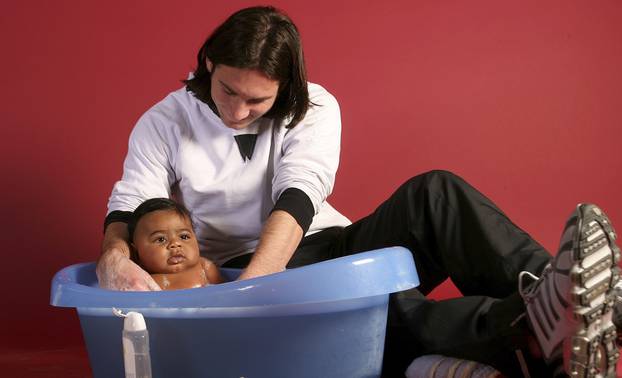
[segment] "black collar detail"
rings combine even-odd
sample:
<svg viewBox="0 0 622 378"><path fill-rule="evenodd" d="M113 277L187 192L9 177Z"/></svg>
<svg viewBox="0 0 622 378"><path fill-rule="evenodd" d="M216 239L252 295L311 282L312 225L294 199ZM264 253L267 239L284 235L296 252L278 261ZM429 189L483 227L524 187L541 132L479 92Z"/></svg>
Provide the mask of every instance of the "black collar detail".
<svg viewBox="0 0 622 378"><path fill-rule="evenodd" d="M240 135L236 135L234 136L240 152L243 159L246 161L251 159L254 151L255 143L256 145L257 134L242 134Z"/></svg>

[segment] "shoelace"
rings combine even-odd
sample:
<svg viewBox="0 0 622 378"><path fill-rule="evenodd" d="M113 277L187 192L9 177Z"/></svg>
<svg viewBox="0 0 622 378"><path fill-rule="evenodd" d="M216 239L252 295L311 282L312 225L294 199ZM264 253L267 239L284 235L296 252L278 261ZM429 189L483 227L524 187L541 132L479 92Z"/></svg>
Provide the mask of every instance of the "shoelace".
<svg viewBox="0 0 622 378"><path fill-rule="evenodd" d="M535 291L539 284L540 277L528 271L521 271L518 276L518 291L522 298L525 303L531 300L531 294ZM526 316L526 312L523 312L516 317L510 324L511 327L513 327L522 319ZM527 277L533 281L528 284L524 284L525 279ZM548 271L550 264L544 268L542 276Z"/></svg>
<svg viewBox="0 0 622 378"><path fill-rule="evenodd" d="M518 282L519 292L525 303L529 302L533 299L533 295L544 280L543 277L545 277L553 271L553 266L549 263L544 268L541 275L537 276L529 271L521 271L518 276ZM563 366L563 358L552 360L549 366L554 366L553 375L555 377L566 377ZM526 362L522 353L517 350L517 358L524 377L530 377ZM522 312L511 324L513 326L519 321L527 315L526 312ZM525 284L525 279L530 279L532 282Z"/></svg>
<svg viewBox="0 0 622 378"><path fill-rule="evenodd" d="M535 291L542 281L544 281L539 278L546 276L548 272L552 270L551 264L548 264L542 272L541 276L537 276L529 271L521 271L518 276L518 289L519 293L525 302L530 300L531 294ZM532 282L528 284L524 284L526 277L532 280Z"/></svg>
<svg viewBox="0 0 622 378"><path fill-rule="evenodd" d="M518 360L520 368L524 378L531 378L526 360L525 359L522 350L518 349L515 350L517 360Z"/></svg>

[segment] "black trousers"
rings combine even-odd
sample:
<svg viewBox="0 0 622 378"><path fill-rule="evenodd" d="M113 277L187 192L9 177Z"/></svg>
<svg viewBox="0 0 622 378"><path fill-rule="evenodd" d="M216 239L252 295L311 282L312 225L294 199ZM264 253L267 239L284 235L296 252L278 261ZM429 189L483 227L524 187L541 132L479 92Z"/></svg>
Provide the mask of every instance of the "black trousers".
<svg viewBox="0 0 622 378"><path fill-rule="evenodd" d="M345 228L331 228L304 238L287 266L292 268L342 256L390 246L403 246L412 251L421 283L419 288L391 295L390 300L383 372L383 377L402 377L407 366L417 356L434 353L475 360L492 365L509 376L521 375L514 351L525 347L528 330L524 320L511 324L526 310L517 292L519 271L526 270L538 275L551 258L549 253L516 225L488 199L459 177L447 171L431 171L408 180L370 215ZM425 295L449 277L465 297L438 301L427 299ZM245 266L251 256L242 256L229 262L225 266Z"/></svg>

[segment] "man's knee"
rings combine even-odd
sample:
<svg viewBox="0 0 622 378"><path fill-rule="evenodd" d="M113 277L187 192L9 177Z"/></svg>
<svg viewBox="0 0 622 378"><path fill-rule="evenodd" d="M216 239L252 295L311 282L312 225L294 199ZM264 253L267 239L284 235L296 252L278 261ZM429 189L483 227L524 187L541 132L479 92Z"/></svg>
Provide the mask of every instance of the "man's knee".
<svg viewBox="0 0 622 378"><path fill-rule="evenodd" d="M407 183L412 184L422 184L426 186L426 187L445 186L448 184L453 184L459 182L461 183L465 181L457 175L450 171L444 170L432 170L411 178Z"/></svg>

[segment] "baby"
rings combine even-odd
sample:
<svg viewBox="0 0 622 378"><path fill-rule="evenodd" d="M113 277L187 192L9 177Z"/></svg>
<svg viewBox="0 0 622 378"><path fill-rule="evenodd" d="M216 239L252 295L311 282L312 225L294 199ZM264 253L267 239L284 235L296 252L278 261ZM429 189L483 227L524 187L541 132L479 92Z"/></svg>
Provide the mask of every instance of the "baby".
<svg viewBox="0 0 622 378"><path fill-rule="evenodd" d="M220 283L223 281L218 269L211 261L201 258L189 211L182 205L172 200L165 198L154 198L146 201L136 208L128 225L129 236L131 243L132 259L152 276L156 283L164 290L185 289Z"/></svg>

